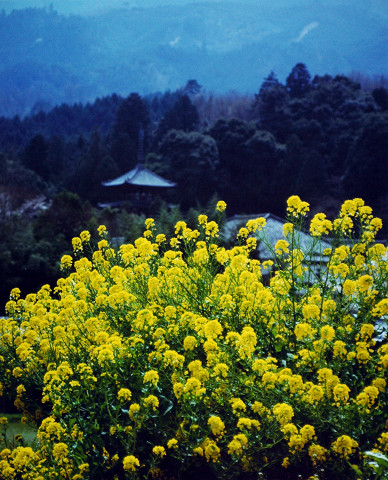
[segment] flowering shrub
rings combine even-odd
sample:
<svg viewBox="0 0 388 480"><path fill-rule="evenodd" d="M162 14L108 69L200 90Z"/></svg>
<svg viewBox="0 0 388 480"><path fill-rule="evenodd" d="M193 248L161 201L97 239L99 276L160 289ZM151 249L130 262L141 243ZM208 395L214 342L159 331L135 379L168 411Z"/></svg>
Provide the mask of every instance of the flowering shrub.
<svg viewBox="0 0 388 480"><path fill-rule="evenodd" d="M19 289L14 289L6 306L9 317L0 322L0 392L12 397L27 421L37 422L39 449L28 447L4 448L0 455L0 477L7 479L63 479L186 478L198 474L221 478L304 478L373 478L374 471L363 452L385 455L388 449L386 369L388 365L388 345L376 335L376 321L387 318L387 247L373 240L382 223L360 199L345 202L337 219L332 222L320 213L310 223L312 243L302 251L299 231L310 206L295 196L288 199L288 218L282 238L273 249L273 264L254 259L257 241L265 241L265 218L252 219L239 232L237 245L228 250L219 245L218 224L200 215L197 229L190 229L183 221L176 224L175 237L169 240L156 230L153 219L147 219L144 236L116 251L110 247L105 226L99 226L100 241L93 252L88 231L73 240L74 257L64 256L61 263L65 273L52 292L48 286L21 299ZM317 262L316 250L329 233L332 248L325 248ZM227 206L221 201L217 206L221 212Z"/></svg>

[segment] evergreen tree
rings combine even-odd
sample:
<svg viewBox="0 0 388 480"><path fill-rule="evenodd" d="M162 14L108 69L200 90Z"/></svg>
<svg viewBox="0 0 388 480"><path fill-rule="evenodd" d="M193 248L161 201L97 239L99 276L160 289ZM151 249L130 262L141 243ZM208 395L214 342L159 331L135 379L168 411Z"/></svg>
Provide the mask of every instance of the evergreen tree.
<svg viewBox="0 0 388 480"><path fill-rule="evenodd" d="M375 203L381 197L387 195L388 183L388 114L373 114L366 117L363 127L354 142L353 146L348 154L346 171L344 177L345 194L350 197L354 196L361 197L367 202Z"/></svg>
<svg viewBox="0 0 388 480"><path fill-rule="evenodd" d="M141 129L146 133L150 122L150 117L148 107L145 101L136 93L131 93L129 97L122 102L117 112L115 126L114 124L112 139L112 156L121 171L127 170L135 166L139 148L139 133ZM146 136L145 141L148 141Z"/></svg>
<svg viewBox="0 0 388 480"><path fill-rule="evenodd" d="M388 90L383 87L379 87L381 88L376 88L372 91L372 95L376 103L381 109L383 111L384 111L388 110Z"/></svg>
<svg viewBox="0 0 388 480"><path fill-rule="evenodd" d="M216 169L218 162L218 151L216 143L212 137L195 132L185 132L171 129L163 139L160 146L161 161L165 168L163 172L169 179L175 181L178 185L170 192L170 199L181 204L185 209L193 205L197 202L206 203L215 191L216 187Z"/></svg>
<svg viewBox="0 0 388 480"><path fill-rule="evenodd" d="M291 97L300 97L307 93L311 86L311 76L305 64L301 63L297 63L287 78L286 83L286 87Z"/></svg>
<svg viewBox="0 0 388 480"><path fill-rule="evenodd" d="M22 156L22 160L25 166L29 169L34 171L38 174L44 179L48 179L50 173L50 167L47 162L48 146L46 141L42 135L39 134L34 136L24 150Z"/></svg>
<svg viewBox="0 0 388 480"><path fill-rule="evenodd" d="M159 140L170 130L181 130L185 132L189 132L195 130L199 122L199 117L197 109L192 103L190 99L187 95L182 95L175 103L172 109L168 111L159 124L156 135L156 139Z"/></svg>
<svg viewBox="0 0 388 480"><path fill-rule="evenodd" d="M282 112L288 100L288 96L286 88L278 80L274 72L271 72L265 79L261 86L258 94L255 94L255 99L252 108L252 112L253 116L258 118L258 123L259 127L277 134L279 130L284 128L284 124Z"/></svg>

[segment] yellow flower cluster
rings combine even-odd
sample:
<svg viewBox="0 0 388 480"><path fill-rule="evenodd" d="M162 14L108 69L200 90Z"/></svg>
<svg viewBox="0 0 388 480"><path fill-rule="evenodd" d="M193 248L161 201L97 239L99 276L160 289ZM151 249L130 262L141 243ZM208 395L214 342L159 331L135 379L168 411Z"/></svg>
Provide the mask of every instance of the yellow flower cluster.
<svg viewBox="0 0 388 480"><path fill-rule="evenodd" d="M262 263L254 251L257 238L266 239L265 218L249 220L240 232L236 247L222 246L219 224L200 214L196 228L181 221L176 224L172 240L158 232L154 219L146 219L144 235L131 244L112 249L105 226L98 227L100 238L95 253L89 255L90 235L86 230L73 240L74 257L64 256L61 261L64 274L52 291L48 286L23 298L18 289L14 289L6 306L8 317L0 320L0 392L13 400L28 420L37 423L38 447L3 448L0 463L0 478L33 480L64 479L79 480L173 476L162 469L182 467L181 476L205 462L220 476L227 471L231 479L238 478L242 471L258 475L263 468L280 477L279 466L312 473L317 468L349 473L349 461L357 462L366 479L371 471L360 461L362 452L373 449L386 453L388 446L386 427L388 347L378 336L376 321L387 322L388 248L373 239L381 225L359 198L345 203L338 218L330 222L322 213L314 216L309 226L316 250L301 244L301 223L309 210L308 204L295 195L287 203L289 219L283 230L283 237L270 244L275 258ZM352 225L360 232L359 240L339 242L340 233L353 237ZM219 201L217 211L222 213L227 205ZM6 422L2 417L0 425L5 430ZM325 250L319 244L325 236Z"/></svg>
<svg viewBox="0 0 388 480"><path fill-rule="evenodd" d="M295 195L288 198L287 203L287 210L292 217L306 216L309 210L309 205L308 203L301 200L299 196Z"/></svg>

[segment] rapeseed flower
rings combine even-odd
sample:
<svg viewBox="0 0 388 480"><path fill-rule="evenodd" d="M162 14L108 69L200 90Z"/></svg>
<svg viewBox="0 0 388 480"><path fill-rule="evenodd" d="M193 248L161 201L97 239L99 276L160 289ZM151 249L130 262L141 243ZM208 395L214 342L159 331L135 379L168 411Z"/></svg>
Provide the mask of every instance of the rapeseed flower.
<svg viewBox="0 0 388 480"><path fill-rule="evenodd" d="M237 247L217 246L222 240L218 224L201 215L197 231L178 221L173 240L157 232L154 219L147 219L144 233L134 242L113 250L105 227L99 227L98 250L86 257L80 247L93 245L86 230L74 241L76 260L69 256L61 261L66 272L53 289L46 285L39 292L21 298L19 289L14 289L6 306L8 318L0 319L0 392L12 397L27 419L38 422L38 446L30 450L5 449L1 452L0 477L43 480L54 475L80 480L97 471L108 479L114 468L118 475L136 476L148 471L153 475L169 475L168 466L180 462L189 470L208 461L217 476L223 471L258 474L264 464L270 477L282 465L299 472L316 467L340 475L351 475L348 462L353 454L371 449L388 450L388 439L380 411L385 411L387 382L384 374L388 364L388 346L378 338L375 320L388 314L386 294L388 249L373 241L380 223L359 198L346 203L332 224L322 213L315 216L309 225L318 249L314 252L301 243L300 228L309 206L294 195L288 202L289 223L283 227L283 238L276 239L270 247L282 257L262 263L255 258L256 240L267 242L264 217L250 220L243 225ZM317 259L322 237L332 232L336 242ZM351 459L368 479L368 466L356 455ZM363 233L357 242L352 242L354 223ZM335 427L339 437L329 439L326 432ZM154 447L138 439L154 438ZM339 236L343 233L350 237L341 244ZM319 263L321 270L317 276L314 268ZM76 464L71 452L77 451Z"/></svg>
<svg viewBox="0 0 388 480"><path fill-rule="evenodd" d="M130 471L135 472L138 467L140 467L140 463L138 459L134 455L130 455L123 458L123 469L126 471Z"/></svg>

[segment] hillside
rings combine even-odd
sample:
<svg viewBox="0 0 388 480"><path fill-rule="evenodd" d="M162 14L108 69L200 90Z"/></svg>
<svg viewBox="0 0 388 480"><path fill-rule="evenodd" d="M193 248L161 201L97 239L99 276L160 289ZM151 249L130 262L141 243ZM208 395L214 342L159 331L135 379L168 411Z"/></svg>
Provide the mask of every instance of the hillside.
<svg viewBox="0 0 388 480"><path fill-rule="evenodd" d="M27 115L38 101L47 106L62 103L85 102L113 92L126 96L130 91L138 91L142 94L179 88L190 78L196 78L206 89L220 92L231 90L254 93L266 75L273 69L282 80L296 62L303 61L313 74L334 74L358 71L371 75L388 73L388 55L384 46L388 36L387 7L376 10L377 1L350 8L346 2L313 2L300 0L288 6L286 2L243 3L237 8L233 2L208 2L134 9L129 1L127 7L87 16L58 14L53 8L3 11L0 18L0 116ZM24 7L28 2L14 2Z"/></svg>

